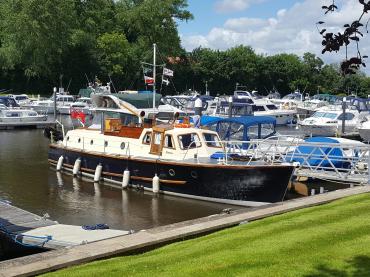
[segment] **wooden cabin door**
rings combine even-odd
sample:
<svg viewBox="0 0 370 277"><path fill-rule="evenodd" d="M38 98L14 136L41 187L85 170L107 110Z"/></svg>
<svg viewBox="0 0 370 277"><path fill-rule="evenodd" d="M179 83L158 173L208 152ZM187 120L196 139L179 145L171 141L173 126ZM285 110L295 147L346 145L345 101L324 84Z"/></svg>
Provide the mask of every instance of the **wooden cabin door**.
<svg viewBox="0 0 370 277"><path fill-rule="evenodd" d="M161 131L155 130L157 131L153 131L151 141L150 154L159 155L161 156L164 143L164 131L165 130Z"/></svg>

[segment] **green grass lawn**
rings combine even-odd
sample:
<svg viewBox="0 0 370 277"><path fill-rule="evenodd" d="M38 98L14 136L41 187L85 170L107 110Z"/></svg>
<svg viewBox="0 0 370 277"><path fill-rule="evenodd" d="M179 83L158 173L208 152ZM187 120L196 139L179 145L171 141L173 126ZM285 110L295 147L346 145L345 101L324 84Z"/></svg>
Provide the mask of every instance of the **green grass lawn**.
<svg viewBox="0 0 370 277"><path fill-rule="evenodd" d="M189 276L325 276L370 276L370 195L361 195L334 202L329 204L276 216L218 232L204 237L172 244L150 252L139 255L109 259L48 274L50 276Z"/></svg>

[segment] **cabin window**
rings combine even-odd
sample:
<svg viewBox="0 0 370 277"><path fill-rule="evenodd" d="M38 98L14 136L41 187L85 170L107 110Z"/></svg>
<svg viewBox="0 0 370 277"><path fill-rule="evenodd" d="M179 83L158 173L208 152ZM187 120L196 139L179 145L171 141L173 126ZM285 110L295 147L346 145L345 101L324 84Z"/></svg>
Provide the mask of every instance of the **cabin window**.
<svg viewBox="0 0 370 277"><path fill-rule="evenodd" d="M10 117L20 117L20 113L14 112L10 112L5 114L7 115L5 116Z"/></svg>
<svg viewBox="0 0 370 277"><path fill-rule="evenodd" d="M274 134L275 131L274 124L270 124L266 123L265 124L261 124L261 137L259 137L263 139L268 137Z"/></svg>
<svg viewBox="0 0 370 277"><path fill-rule="evenodd" d="M111 118L113 118L120 119L123 126L135 126L139 123L139 119L137 116L129 114L124 113L112 112L105 112L104 115L104 119Z"/></svg>
<svg viewBox="0 0 370 277"><path fill-rule="evenodd" d="M353 120L355 116L353 113L347 113L343 114L343 112L338 118L339 121L343 120L343 119L347 121L349 120Z"/></svg>
<svg viewBox="0 0 370 277"><path fill-rule="evenodd" d="M162 133L155 132L154 135L154 139L153 144L157 145L161 145Z"/></svg>
<svg viewBox="0 0 370 277"><path fill-rule="evenodd" d="M258 125L256 126L252 126L248 128L248 138L251 139L258 139L259 137L259 129Z"/></svg>
<svg viewBox="0 0 370 277"><path fill-rule="evenodd" d="M167 148L175 149L175 147L173 141L172 135L166 135L165 138L164 143L164 147Z"/></svg>
<svg viewBox="0 0 370 277"><path fill-rule="evenodd" d="M192 133L190 134L186 134L178 136L180 148L184 150L189 149L191 149L201 147L201 145L199 137L197 134Z"/></svg>
<svg viewBox="0 0 370 277"><path fill-rule="evenodd" d="M262 106L253 106L253 111L257 112L256 111L258 112L261 111L265 111L265 108Z"/></svg>
<svg viewBox="0 0 370 277"><path fill-rule="evenodd" d="M317 112L313 115L313 117L318 118L322 118L335 119L337 115L338 114L333 113Z"/></svg>
<svg viewBox="0 0 370 277"><path fill-rule="evenodd" d="M230 123L230 124L226 134L225 138L228 138L228 140L235 141L243 141L244 139L244 125L239 123L234 122Z"/></svg>
<svg viewBox="0 0 370 277"><path fill-rule="evenodd" d="M125 148L125 142L122 142L120 146L121 150L124 150Z"/></svg>
<svg viewBox="0 0 370 277"><path fill-rule="evenodd" d="M267 105L267 108L270 110L278 110L278 107L274 105Z"/></svg>
<svg viewBox="0 0 370 277"><path fill-rule="evenodd" d="M213 147L220 148L222 147L221 143L217 135L216 134L208 133L204 133L203 136L207 146L209 147Z"/></svg>
<svg viewBox="0 0 370 277"><path fill-rule="evenodd" d="M152 136L151 132L147 132L144 136L143 140L143 144L145 144L149 145L151 142L151 136Z"/></svg>

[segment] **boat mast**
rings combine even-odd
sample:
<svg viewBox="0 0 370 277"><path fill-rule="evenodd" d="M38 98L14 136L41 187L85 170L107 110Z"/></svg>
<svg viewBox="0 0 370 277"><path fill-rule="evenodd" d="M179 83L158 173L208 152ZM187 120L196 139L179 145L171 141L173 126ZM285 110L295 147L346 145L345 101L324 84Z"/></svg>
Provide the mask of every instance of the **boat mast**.
<svg viewBox="0 0 370 277"><path fill-rule="evenodd" d="M153 46L154 55L153 56L153 109L157 108L156 107L155 104L156 100L155 102L156 92L156 43L154 43Z"/></svg>

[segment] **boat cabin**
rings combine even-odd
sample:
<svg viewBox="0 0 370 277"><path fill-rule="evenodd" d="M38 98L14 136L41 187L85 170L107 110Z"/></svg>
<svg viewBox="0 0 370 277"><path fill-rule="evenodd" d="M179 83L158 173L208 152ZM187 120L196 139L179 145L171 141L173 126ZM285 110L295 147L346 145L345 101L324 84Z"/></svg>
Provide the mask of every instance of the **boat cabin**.
<svg viewBox="0 0 370 277"><path fill-rule="evenodd" d="M73 130L69 131L64 139L63 144L74 148L81 148L86 151L101 152L109 154L127 155L128 151L132 155L143 157L160 157L164 159L186 159L197 157L209 157L216 152L223 151L223 146L216 132L192 127L188 122L179 123L155 124L153 120L128 113L122 111L118 112L114 110L101 110L96 114L90 127Z"/></svg>

